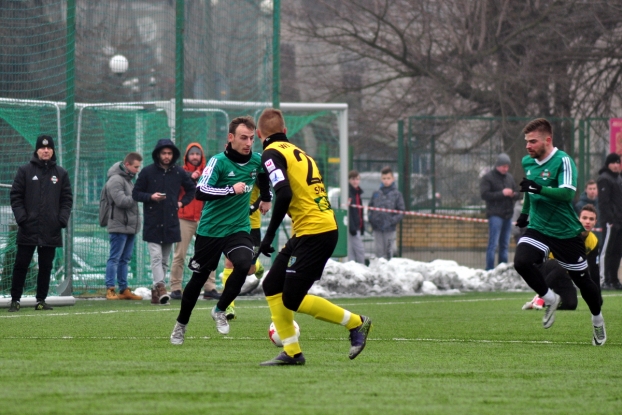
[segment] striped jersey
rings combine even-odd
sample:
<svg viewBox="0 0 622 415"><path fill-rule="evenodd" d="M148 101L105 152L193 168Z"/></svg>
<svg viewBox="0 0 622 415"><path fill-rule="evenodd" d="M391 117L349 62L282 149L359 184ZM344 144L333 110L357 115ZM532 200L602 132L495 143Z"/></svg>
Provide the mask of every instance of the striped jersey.
<svg viewBox="0 0 622 415"><path fill-rule="evenodd" d="M197 234L208 237L224 237L240 231L250 232L249 210L251 193L255 185L257 174L263 172L261 165L261 154L252 152L251 160L243 164L237 163L229 159L224 152L215 155L208 162L197 184L197 191L223 197L213 200L206 200L197 230ZM232 186L240 181L246 184L245 192L238 195L232 195Z"/></svg>
<svg viewBox="0 0 622 415"><path fill-rule="evenodd" d="M565 202L555 200L541 194L525 193L529 200L529 223L528 228L534 229L546 235L560 239L565 239L575 237L584 231L571 201ZM577 178L577 170L574 161L564 152L555 148L545 160L539 161L526 155L522 160L522 166L525 172L525 177L545 187L554 188L569 188L576 192Z"/></svg>

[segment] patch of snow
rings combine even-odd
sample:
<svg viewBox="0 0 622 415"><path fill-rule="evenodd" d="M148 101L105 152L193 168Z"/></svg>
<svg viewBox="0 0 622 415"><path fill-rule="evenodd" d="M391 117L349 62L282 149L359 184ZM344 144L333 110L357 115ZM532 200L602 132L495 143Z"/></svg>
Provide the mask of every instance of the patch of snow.
<svg viewBox="0 0 622 415"><path fill-rule="evenodd" d="M388 261L381 258L373 260L368 266L351 261L343 263L329 260L324 270L321 280L316 282L310 290L310 294L326 297L354 297L458 294L464 292L521 291L530 291L530 289L511 264L499 264L495 269L488 271L466 267L449 260L435 260L429 263L421 262L403 258L393 258ZM261 285L249 294L262 295Z"/></svg>

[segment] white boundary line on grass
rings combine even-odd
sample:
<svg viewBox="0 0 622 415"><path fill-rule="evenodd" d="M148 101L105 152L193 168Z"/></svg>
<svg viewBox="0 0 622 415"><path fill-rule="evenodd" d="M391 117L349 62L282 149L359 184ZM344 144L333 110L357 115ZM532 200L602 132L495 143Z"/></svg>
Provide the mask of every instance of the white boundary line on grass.
<svg viewBox="0 0 622 415"><path fill-rule="evenodd" d="M418 338L392 338L388 339L374 338L367 338L371 342L381 341L402 342L417 342L442 343L471 343L494 344L522 344L545 345L591 345L591 342L569 341L529 340L499 340L477 339L460 339L456 338L448 339ZM9 336L2 339L5 340L169 340L169 336L146 336L142 337L136 336ZM262 341L266 338L220 336L216 337L206 336L186 336L184 340L210 340L214 339L233 340L243 340ZM311 341L319 340L324 341L335 341L344 342L349 339L343 338L319 338L309 337L304 340ZM608 341L606 345L622 345L622 343Z"/></svg>
<svg viewBox="0 0 622 415"><path fill-rule="evenodd" d="M159 312L178 311L178 307L173 308L155 305L153 309L119 310L112 310L88 312L82 312L72 313L64 312L60 313L56 312L41 312L30 314L23 314L19 312L8 314L0 315L0 319L14 318L70 316L124 313L151 312ZM431 298L436 298L436 301L422 301L418 300L412 301L397 301L367 302L363 305L377 305L381 306L394 305L404 305L411 304L415 305L426 304L451 303L462 303L492 301L511 301L516 299L512 297L496 298L464 299L454 299L440 300L436 297L428 297ZM362 303L340 303L337 298L331 301L340 306L346 306L353 305L360 306ZM264 309L269 307L267 305L263 306L254 306L242 307L246 309ZM602 297L620 297L622 294L606 294ZM195 307L195 310L211 310L213 307ZM517 294L529 296L529 292L522 292Z"/></svg>

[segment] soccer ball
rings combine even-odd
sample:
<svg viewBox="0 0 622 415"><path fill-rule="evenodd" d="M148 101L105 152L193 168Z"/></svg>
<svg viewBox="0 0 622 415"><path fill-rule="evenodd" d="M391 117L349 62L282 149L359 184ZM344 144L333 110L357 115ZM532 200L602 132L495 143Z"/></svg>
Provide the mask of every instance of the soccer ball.
<svg viewBox="0 0 622 415"><path fill-rule="evenodd" d="M283 344L274 324L275 323L271 323L269 327L269 337L273 344L278 347L283 347ZM298 324L294 320L295 333L296 331L296 337L300 337L300 329Z"/></svg>

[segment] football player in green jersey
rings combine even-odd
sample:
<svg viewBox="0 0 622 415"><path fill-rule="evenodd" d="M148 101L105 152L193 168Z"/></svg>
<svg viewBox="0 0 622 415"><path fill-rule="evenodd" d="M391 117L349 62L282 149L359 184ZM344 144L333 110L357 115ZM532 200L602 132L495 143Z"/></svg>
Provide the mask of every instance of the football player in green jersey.
<svg viewBox="0 0 622 415"><path fill-rule="evenodd" d="M254 253L249 216L250 196L256 181L260 189L260 199L259 209L264 215L271 207L271 196L268 179L261 166L261 155L251 151L255 133L255 124L252 117L236 117L229 125L228 143L224 152L214 155L208 162L197 185L196 198L205 202L197 230L194 252L188 266L193 273L183 293L180 311L171 338L171 343L178 345L183 344L187 324L202 289L211 271L215 270L218 265L221 254L230 260L234 267L220 298L211 313L219 333L224 335L230 333L225 311L240 292L249 272L254 273Z"/></svg>
<svg viewBox="0 0 622 415"><path fill-rule="evenodd" d="M520 184L521 192L525 193L522 212L517 221L517 226L528 228L517 244L514 262L515 268L528 285L545 301L545 313L543 319L544 329L551 327L555 318L555 312L561 302L560 296L548 287L538 265L542 263L551 252L559 264L568 271L568 274L579 289L592 314L593 337L591 342L596 346L604 345L606 338L605 325L601 311L600 290L590 277L584 244L581 234L584 230L573 207L572 203L576 190L577 175L575 163L566 153L553 146L553 128L547 119L539 118L528 123L523 130L529 155L524 157L522 161L525 177Z"/></svg>
<svg viewBox="0 0 622 415"><path fill-rule="evenodd" d="M257 133L263 144L262 164L276 193L276 201L270 222L258 251L268 256L275 250L270 246L286 213L292 218L292 236L278 254L262 286L270 309L273 322L284 346L284 351L271 360L261 363L261 366L304 365L305 361L296 334L294 324L294 312L304 313L320 320L341 325L349 330L350 344L349 358L354 359L363 351L371 325L371 319L348 311L323 298L307 294L314 282L320 279L325 265L332 254L337 243L338 233L336 218L327 198L324 182L314 159L288 140L283 115L280 110L268 108L259 116Z"/></svg>

